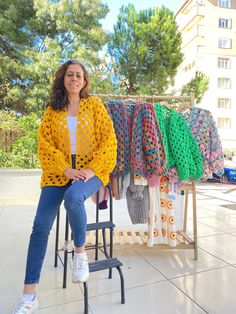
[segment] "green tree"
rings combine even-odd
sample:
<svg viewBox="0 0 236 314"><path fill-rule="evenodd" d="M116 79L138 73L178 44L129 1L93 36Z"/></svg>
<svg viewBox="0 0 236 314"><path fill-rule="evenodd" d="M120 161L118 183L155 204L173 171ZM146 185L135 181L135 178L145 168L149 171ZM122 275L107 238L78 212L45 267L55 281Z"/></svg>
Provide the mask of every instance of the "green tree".
<svg viewBox="0 0 236 314"><path fill-rule="evenodd" d="M174 83L174 78L176 74L177 70L183 59L181 51L181 35L177 28L173 13L168 9L164 7L140 11L138 14L133 5L129 5L126 7L122 6L117 22L114 26L114 32L111 36L108 49L110 56L114 57L115 63L118 64L118 68L116 80L122 82L120 88L125 87L127 93L131 94L139 92L144 93L151 93L154 88L157 93L163 93L169 85Z"/></svg>
<svg viewBox="0 0 236 314"><path fill-rule="evenodd" d="M37 148L38 144L37 135L38 119L37 121L36 115L32 114L28 116L27 117L28 120L35 121L34 128L27 132L24 135L17 139L13 145L12 154L12 165L22 168L35 168L40 166L37 156ZM26 123L30 121L25 121Z"/></svg>
<svg viewBox="0 0 236 314"><path fill-rule="evenodd" d="M28 115L17 117L14 112L0 111L0 117L1 125L0 132L1 136L0 147L0 167L13 167L30 168L34 168L39 166L39 162L37 158L37 132L39 124L39 119L35 113L32 113ZM4 118L8 120L3 121ZM9 135L11 135L9 140Z"/></svg>
<svg viewBox="0 0 236 314"><path fill-rule="evenodd" d="M75 0L71 1L63 0L1 0L0 7L0 84L1 88L0 97L0 109L8 108L16 110L20 112L25 112L33 110L42 111L48 97L50 82L57 66L69 58L77 58L82 60L90 67L99 63L99 59L98 52L107 40L107 37L100 24L100 20L105 17L108 11L108 7L99 0ZM99 78L95 83L100 84Z"/></svg>
<svg viewBox="0 0 236 314"><path fill-rule="evenodd" d="M181 95L186 94L194 93L195 97L196 103L200 103L205 92L208 90L209 86L209 77L201 72L200 71L196 71L195 77L182 87L181 91Z"/></svg>

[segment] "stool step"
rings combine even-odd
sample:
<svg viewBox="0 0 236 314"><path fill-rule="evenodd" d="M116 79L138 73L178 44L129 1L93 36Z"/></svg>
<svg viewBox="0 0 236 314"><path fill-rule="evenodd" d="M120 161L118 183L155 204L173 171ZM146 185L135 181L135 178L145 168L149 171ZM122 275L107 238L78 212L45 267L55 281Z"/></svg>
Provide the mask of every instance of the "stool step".
<svg viewBox="0 0 236 314"><path fill-rule="evenodd" d="M116 226L110 221L103 221L105 222L91 223L87 224L87 231L97 230L102 229L110 228L114 228Z"/></svg>
<svg viewBox="0 0 236 314"><path fill-rule="evenodd" d="M120 266L122 266L122 263L116 258L107 258L109 259L94 261L96 262L90 262L89 265L89 272L94 272L103 270Z"/></svg>

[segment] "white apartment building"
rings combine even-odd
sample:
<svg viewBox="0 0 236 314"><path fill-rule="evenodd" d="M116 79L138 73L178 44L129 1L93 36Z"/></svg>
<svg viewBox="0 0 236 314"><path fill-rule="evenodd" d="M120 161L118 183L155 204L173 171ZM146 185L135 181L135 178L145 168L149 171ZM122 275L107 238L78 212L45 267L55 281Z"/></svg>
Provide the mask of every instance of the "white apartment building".
<svg viewBox="0 0 236 314"><path fill-rule="evenodd" d="M196 71L200 71L205 74L210 78L209 90L205 94L201 102L198 106L210 110L213 115L217 125L221 139L224 151L236 152L236 0L186 0L177 12L175 16L179 29L182 34L182 51L184 54L184 60L179 68L176 78L175 90L179 89L188 82L195 76Z"/></svg>

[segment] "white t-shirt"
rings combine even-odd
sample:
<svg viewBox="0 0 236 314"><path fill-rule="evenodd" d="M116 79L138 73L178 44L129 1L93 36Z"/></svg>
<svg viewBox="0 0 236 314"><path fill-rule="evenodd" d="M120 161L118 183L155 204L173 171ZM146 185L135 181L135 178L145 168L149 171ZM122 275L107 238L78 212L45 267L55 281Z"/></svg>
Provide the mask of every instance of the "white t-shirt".
<svg viewBox="0 0 236 314"><path fill-rule="evenodd" d="M76 136L77 120L77 116L68 116L68 124L70 135L71 154L76 154Z"/></svg>

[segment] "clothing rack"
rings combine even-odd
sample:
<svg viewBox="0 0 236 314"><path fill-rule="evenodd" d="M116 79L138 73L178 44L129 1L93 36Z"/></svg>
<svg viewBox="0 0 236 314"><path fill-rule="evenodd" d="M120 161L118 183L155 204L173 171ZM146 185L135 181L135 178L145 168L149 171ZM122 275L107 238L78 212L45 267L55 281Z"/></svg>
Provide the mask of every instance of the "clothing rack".
<svg viewBox="0 0 236 314"><path fill-rule="evenodd" d="M190 93L190 95L173 96L169 95L134 95L126 94L128 95L110 94L103 94L99 93L101 94L93 94L93 96L95 96L99 98L104 98L107 100L116 98L123 99L131 99L141 101L151 100L153 104L157 101L164 101L174 103L172 102L184 103L189 105L192 107L194 106L195 98L195 97L194 93Z"/></svg>
<svg viewBox="0 0 236 314"><path fill-rule="evenodd" d="M197 260L198 258L197 231L197 219L196 196L196 186L194 180L189 180L183 184L181 190L184 191L184 210L183 229L176 232L178 244L174 247L164 244L154 244L154 248L171 249L194 249L194 259ZM174 106L172 108L176 109L177 111L181 111L187 108L193 108L195 101L194 92L189 95L180 96L152 95L128 95L106 94L94 94L92 95L105 100L116 99L120 99L135 100L142 101L151 100L153 104L156 102L167 102ZM147 232L139 232L131 230L132 231L116 231L114 234L114 243L121 244L143 244L147 243ZM193 224L193 238L190 238L187 234L187 220L188 214L189 192L193 193L192 194L192 202Z"/></svg>

